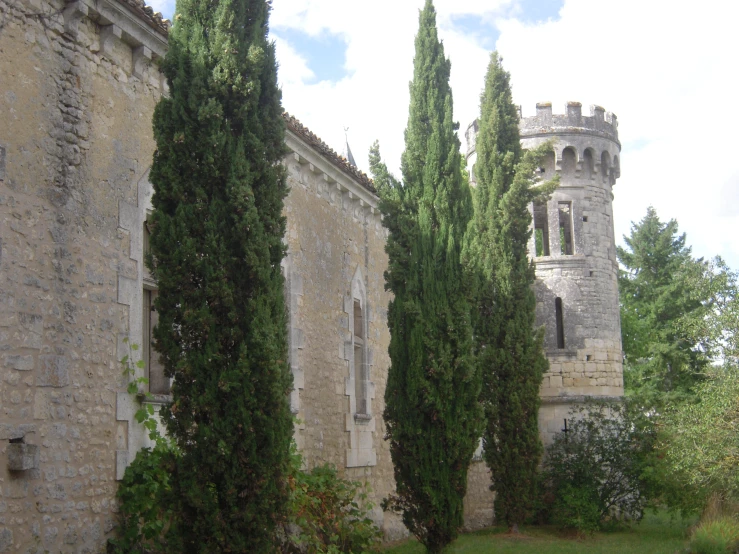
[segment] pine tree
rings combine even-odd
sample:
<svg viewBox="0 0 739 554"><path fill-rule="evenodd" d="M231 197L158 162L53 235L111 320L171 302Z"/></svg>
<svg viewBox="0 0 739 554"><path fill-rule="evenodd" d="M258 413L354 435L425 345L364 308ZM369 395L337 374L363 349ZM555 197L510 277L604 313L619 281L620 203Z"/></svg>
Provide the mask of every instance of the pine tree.
<svg viewBox="0 0 739 554"><path fill-rule="evenodd" d="M539 388L548 364L543 352L543 333L535 328L534 265L528 258L531 216L528 208L532 201L551 192L553 183L534 187L534 173L549 146L523 154L520 144L517 109L512 102L509 74L503 70L498 54L493 52L486 77L485 89L481 99L481 115L476 147L478 157L474 169L477 179L474 217L465 240L465 263L472 278L473 312L476 357L483 384L481 395L487 423L483 436L484 457L492 473L496 516L515 532L533 506L536 495L536 474L542 451L538 428Z"/></svg>
<svg viewBox="0 0 739 554"><path fill-rule="evenodd" d="M679 235L677 221L661 222L654 208L649 207L646 216L637 224L632 224L631 235L623 238L627 248L617 247L617 256L623 268L619 276L623 345L626 363L624 374L626 391L644 405L655 408L692 397L692 388L700 381L709 361L695 334L690 332L694 320L698 325L707 320L716 292L697 285L707 279L713 280L713 276L706 275L708 268L702 259L694 260L684 234Z"/></svg>
<svg viewBox="0 0 739 554"><path fill-rule="evenodd" d="M178 499L185 552L272 552L275 526L284 513L288 494L286 488L292 421L287 398L292 382L287 362L286 316L280 265L283 255L285 176L281 161L285 153L281 98L277 82L274 45L267 39L270 2L263 0L179 0L164 67L171 94L157 105L153 119L157 147L150 176L155 191L150 263L158 283L156 345L168 375L174 378L171 405L161 410L168 430L182 452L173 480Z"/></svg>
<svg viewBox="0 0 739 554"><path fill-rule="evenodd" d="M463 235L471 213L471 196L461 177L460 146L452 117L452 96L449 84L450 66L437 35L436 14L432 1L428 0L420 15L420 24L415 43L414 75L410 87L411 100L402 161L403 186L391 177L380 160L378 149L374 147L370 163L382 197L381 207L389 233L387 249L389 260L385 286L395 294L387 315L391 336L389 351L391 363L385 397L386 407L384 414L394 467L396 492L385 505L403 513L404 524L432 552L438 552L455 538L463 522L463 499L466 493L467 471L479 437L481 414L478 401L479 381L470 354L472 340L467 296L462 284L460 253Z"/></svg>

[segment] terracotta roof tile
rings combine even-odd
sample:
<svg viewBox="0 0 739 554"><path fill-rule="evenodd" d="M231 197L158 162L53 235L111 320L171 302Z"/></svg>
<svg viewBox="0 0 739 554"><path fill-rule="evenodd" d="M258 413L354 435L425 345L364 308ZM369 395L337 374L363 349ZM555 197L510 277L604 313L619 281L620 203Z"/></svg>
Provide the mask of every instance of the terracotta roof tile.
<svg viewBox="0 0 739 554"><path fill-rule="evenodd" d="M161 13L156 12L142 0L118 0L118 2L130 8L141 17L144 22L157 31L167 36L172 23L163 17Z"/></svg>
<svg viewBox="0 0 739 554"><path fill-rule="evenodd" d="M299 121L298 119L286 112L284 112L283 116L289 129L303 139L315 150L326 159L362 185L369 191L376 195L376 191L373 181L363 172L353 165L344 157L339 155Z"/></svg>

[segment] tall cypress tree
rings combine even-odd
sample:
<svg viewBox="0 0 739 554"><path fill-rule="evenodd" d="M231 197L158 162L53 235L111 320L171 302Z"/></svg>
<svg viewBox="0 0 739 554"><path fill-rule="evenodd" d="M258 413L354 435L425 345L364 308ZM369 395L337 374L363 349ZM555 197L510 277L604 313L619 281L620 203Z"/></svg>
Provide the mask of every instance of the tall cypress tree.
<svg viewBox="0 0 739 554"><path fill-rule="evenodd" d="M428 0L420 14L420 26L415 42L414 76L410 86L411 101L402 162L403 187L388 175L375 148L371 166L382 195L381 205L390 234L388 241L389 266L386 276L387 287L395 294L387 315L391 336L389 351L391 362L385 396L386 406L384 414L394 467L396 492L387 505L403 513L403 522L430 552L438 552L456 537L463 520L463 499L466 492L467 472L479 435L481 415L478 401L479 381L470 355L472 340L468 301L462 282L460 256L463 234L471 214L471 196L461 176L460 147L452 117L452 96L449 84L450 66L437 35L436 14L432 1Z"/></svg>
<svg viewBox="0 0 739 554"><path fill-rule="evenodd" d="M477 143L475 211L465 242L465 262L473 279L475 353L483 382L481 395L487 423L483 436L484 457L492 473L496 516L515 532L532 506L536 495L536 474L542 451L538 430L539 388L548 363L543 351L543 333L535 329L534 266L528 257L531 217L528 207L535 198L551 193L553 184L534 187L534 172L545 154L547 146L532 152L523 153L520 144L518 111L512 101L509 74L502 69L500 57L493 52L481 101L481 113Z"/></svg>
<svg viewBox="0 0 739 554"><path fill-rule="evenodd" d="M158 282L156 346L168 375L174 378L171 405L163 409L163 419L182 453L173 482L181 504L177 508L182 521L184 552L271 552L275 525L284 512L287 498L286 479L292 424L287 395L292 383L287 361L286 316L280 263L283 257L285 176L281 161L285 152L281 97L277 82L274 45L267 39L270 2L263 0L179 0L164 67L171 93L155 109L154 130L157 147L150 176L155 191L150 263Z"/></svg>

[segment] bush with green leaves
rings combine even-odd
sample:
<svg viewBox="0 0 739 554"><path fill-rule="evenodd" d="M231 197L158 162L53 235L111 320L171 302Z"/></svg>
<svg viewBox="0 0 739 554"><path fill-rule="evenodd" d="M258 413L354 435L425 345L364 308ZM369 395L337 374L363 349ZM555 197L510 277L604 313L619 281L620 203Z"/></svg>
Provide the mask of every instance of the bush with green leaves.
<svg viewBox="0 0 739 554"><path fill-rule="evenodd" d="M119 511L119 526L115 538L109 539L109 551L118 554L144 554L162 552L181 552L181 547L177 539L179 535L176 513L173 508L176 504L172 494L171 479L176 469L179 452L175 444L160 433L153 404L141 402L134 416L137 422L147 429L149 438L155 443L154 448L145 448L138 452L135 459L126 470L117 492ZM138 344L129 344L127 337L124 341L130 352L122 358L123 374L128 380L127 392L141 401L152 395L140 393L139 387L148 383L146 377L136 377L136 369L143 369L145 363L141 360L133 363L132 353L139 350Z"/></svg>
<svg viewBox="0 0 739 554"><path fill-rule="evenodd" d="M551 521L563 528L589 533L615 521L640 521L650 495L648 475L655 441L655 430L648 417L623 402L591 402L572 410L568 422L568 431L557 434L546 452L542 478L545 490L545 510Z"/></svg>
<svg viewBox="0 0 739 554"><path fill-rule="evenodd" d="M739 366L729 363L712 369L706 380L695 389L698 402L681 405L664 415L660 438L660 451L664 454L665 476L675 483L678 494L671 499L676 506L687 512L697 512L703 510L712 497L717 497L723 502L739 502L739 434L737 430L739 423Z"/></svg>
<svg viewBox="0 0 739 554"><path fill-rule="evenodd" d="M327 465L319 466L307 471L301 469L302 459L293 445L291 471L289 479L290 496L288 521L280 538L282 552L286 554L315 554L364 553L377 552L381 534L368 514L374 506L368 501L366 485L339 478L337 471L334 467Z"/></svg>
<svg viewBox="0 0 739 554"><path fill-rule="evenodd" d="M177 505L172 497L171 476L176 468L177 449L167 442L160 442L153 449L145 448L140 451L131 465L127 468L117 494L119 506L119 525L116 537L109 540L109 551L118 554L141 554L175 552L182 552L178 539L178 522L173 506Z"/></svg>

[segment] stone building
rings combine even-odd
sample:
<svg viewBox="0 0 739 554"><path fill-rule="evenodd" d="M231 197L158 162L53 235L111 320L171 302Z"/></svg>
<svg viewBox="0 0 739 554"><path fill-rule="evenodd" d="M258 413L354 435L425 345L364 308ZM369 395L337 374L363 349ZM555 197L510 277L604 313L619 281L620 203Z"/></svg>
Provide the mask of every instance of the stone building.
<svg viewBox="0 0 739 554"><path fill-rule="evenodd" d="M143 359L154 404L168 402L169 383L148 344L157 316L151 309L157 287L142 263L147 241L152 189L147 177L155 146L151 128L152 110L167 88L156 63L166 52L168 24L138 0L0 0L0 477L0 552L101 552L115 524L117 481L148 438L133 416L139 401L127 393L120 360L129 350L124 338L143 347L133 352L134 360ZM368 482L376 505L394 488L392 467L381 417L388 364L387 294L384 289L385 239L372 182L292 117L286 115L289 195L286 201L288 256L283 263L290 316L290 361L296 383L290 403L299 420L294 436L309 466L332 463L347 477ZM573 142L577 175L593 177L584 188L572 189L572 213L590 217L590 234L584 235L585 222L573 224L575 254L581 246L601 257L565 267L552 266L543 287L565 302L564 321L567 347L556 360L542 393L550 397L553 390L582 394L603 390L597 374L585 385L584 356L592 356L592 367L614 383L608 395L620 392L620 365L610 358L617 350L618 312L613 312L612 297L598 304L598 287L607 284L613 247L600 241L610 231L610 184L600 183L601 149L595 146L588 166L580 143ZM492 523L492 497L486 466L477 458L471 467L466 512L469 529ZM406 534L399 519L376 508L373 517L391 539ZM580 270L579 297L559 281L575 270ZM547 172L571 167L562 147ZM603 324L602 335L579 335L581 329ZM594 313L579 315L577 302ZM551 300L542 296L541 314Z"/></svg>
<svg viewBox="0 0 739 554"><path fill-rule="evenodd" d="M521 119L520 127L523 148L534 148L546 141L551 141L553 149L539 170L544 180L560 175L560 185L548 202L531 206L534 231L528 250L536 265L537 324L545 327L545 349L550 365L541 388L542 406L539 413L539 427L545 444L564 428L570 408L588 398L613 399L623 396L622 355L617 276L618 272L612 210L613 187L620 174L620 145L618 138L616 116L597 106L592 106L590 116L583 116L580 102L567 102L565 114L553 114L550 103L537 104L536 116ZM474 183L473 165L476 159L475 144L477 121L467 128L467 160Z"/></svg>

